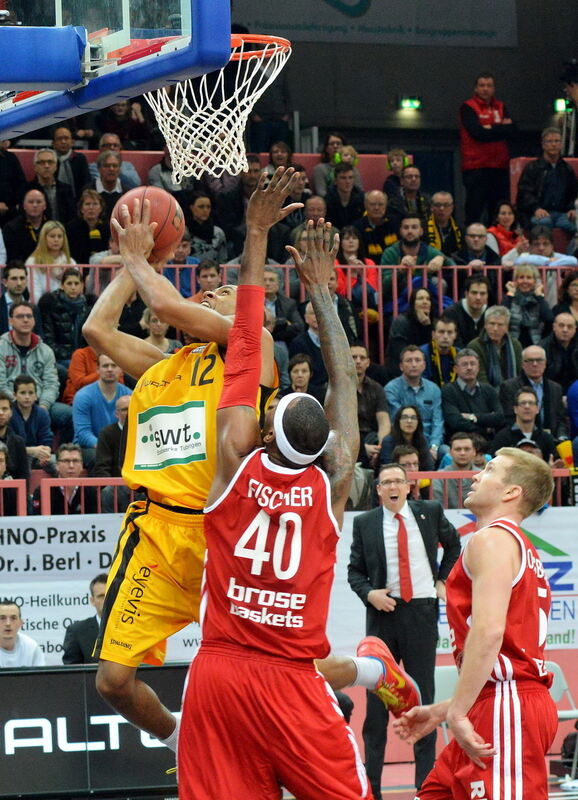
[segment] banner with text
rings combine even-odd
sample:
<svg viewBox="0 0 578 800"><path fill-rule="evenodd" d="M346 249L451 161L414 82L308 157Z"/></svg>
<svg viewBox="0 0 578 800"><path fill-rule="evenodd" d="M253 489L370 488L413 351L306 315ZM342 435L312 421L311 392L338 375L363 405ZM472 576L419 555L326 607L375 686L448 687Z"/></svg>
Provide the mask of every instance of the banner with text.
<svg viewBox="0 0 578 800"><path fill-rule="evenodd" d="M73 621L89 617L94 613L88 597L88 584L98 574L108 571L116 544L121 519L120 515L0 518L0 597L11 597L21 604L24 621L23 631L34 638L45 652L47 665L61 664L63 642L66 628ZM553 599L549 623L548 646L553 649L576 649L576 586L578 582L578 538L576 534L576 510L572 508L550 508L525 521L524 529L536 547L550 581ZM354 514L347 514L338 548L338 558L328 626L329 637L335 653L353 653L357 642L365 635L365 607L347 584L347 572ZM168 641L167 661L189 661L199 644L199 627L193 623ZM476 529L475 520L467 511L447 511L447 515L463 538ZM449 652L449 632L443 602L440 609L440 652Z"/></svg>
<svg viewBox="0 0 578 800"><path fill-rule="evenodd" d="M497 0L492 5L491 14L480 13L480 5L474 0L448 0L442 5L436 5L432 15L432 5L421 0L391 0L386 7L381 0L297 0L284 4L267 4L259 0L236 0L234 19L248 27L251 33L269 34L285 37L293 41L308 41L344 43L494 47L512 47L517 45L516 0Z"/></svg>

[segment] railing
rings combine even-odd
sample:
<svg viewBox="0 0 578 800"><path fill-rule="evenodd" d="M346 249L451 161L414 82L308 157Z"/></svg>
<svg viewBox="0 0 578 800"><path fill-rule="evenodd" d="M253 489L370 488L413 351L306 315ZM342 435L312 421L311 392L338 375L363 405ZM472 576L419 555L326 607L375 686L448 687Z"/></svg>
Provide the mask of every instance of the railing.
<svg viewBox="0 0 578 800"><path fill-rule="evenodd" d="M503 300L505 282L511 278L511 268L500 265L484 267L480 269L464 266L453 266L430 270L424 266L414 268L403 265L390 266L377 266L379 277L376 291L368 284L366 270L362 268L361 277L361 302L356 308L361 314L362 338L367 346L372 341L380 363L384 362L387 328L383 321L396 317L405 307L413 291L422 286L435 287L435 283L445 286L443 292L437 292L437 314L442 315L444 308L444 298L449 298L454 302L460 299L460 288L467 277L482 274L489 277L495 290L495 301L499 304ZM90 278L91 290L98 295L110 281L118 269L119 265L79 265L86 278ZM574 269L567 266L553 267L538 267L543 287L551 294L557 293L565 273ZM180 290L182 270L191 270L190 287L196 287L197 267L193 265L168 265L174 271L176 288ZM358 267L343 266L346 277L346 295L350 301ZM223 283L236 283L239 265L221 265ZM274 266L284 274L283 288L286 295L291 296L291 265ZM29 268L33 272L44 273L42 279L48 292L50 288L50 271L54 266L36 265ZM392 274L391 293L384 295L382 283L383 273ZM372 323L367 312L375 303L380 314L376 324ZM37 302L38 298L34 297L33 281L29 280L32 302ZM296 300L301 301L305 300L305 292L302 286ZM416 286L412 284L417 277ZM59 271L65 267L56 267Z"/></svg>
<svg viewBox="0 0 578 800"><path fill-rule="evenodd" d="M119 502L118 487L127 488L123 478L44 478L40 484L40 513L44 516L52 514L51 491L52 487L71 488L76 487L80 494L80 508L78 513L91 513L89 506L93 505L92 498L87 496L87 489L94 488L94 513L102 513L102 499L100 490L109 487L115 487L113 494L113 514L124 510ZM68 514L68 503L64 502L64 515ZM136 492L130 491L130 501L134 500Z"/></svg>
<svg viewBox="0 0 578 800"><path fill-rule="evenodd" d="M26 480L22 479L0 481L0 516L26 516L28 512L27 507L27 500L28 496Z"/></svg>

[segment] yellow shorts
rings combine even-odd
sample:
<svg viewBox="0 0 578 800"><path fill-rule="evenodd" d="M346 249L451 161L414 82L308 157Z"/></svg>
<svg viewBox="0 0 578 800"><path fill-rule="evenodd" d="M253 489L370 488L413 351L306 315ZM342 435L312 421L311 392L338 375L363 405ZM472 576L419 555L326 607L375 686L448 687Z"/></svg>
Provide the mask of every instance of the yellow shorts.
<svg viewBox="0 0 578 800"><path fill-rule="evenodd" d="M201 584L205 553L204 518L202 513L184 513L174 512L149 501L138 501L131 504L126 513L109 575L99 635L95 647L94 655L99 658L132 667L143 662L158 665L164 662L167 638L193 621L198 621Z"/></svg>

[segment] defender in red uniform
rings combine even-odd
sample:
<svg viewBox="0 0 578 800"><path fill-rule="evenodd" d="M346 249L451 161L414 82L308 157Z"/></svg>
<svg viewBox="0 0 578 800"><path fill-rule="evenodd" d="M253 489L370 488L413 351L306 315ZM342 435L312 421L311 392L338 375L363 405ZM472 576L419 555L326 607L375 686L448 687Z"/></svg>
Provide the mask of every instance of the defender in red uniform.
<svg viewBox="0 0 578 800"><path fill-rule="evenodd" d="M490 800L546 800L548 795L545 756L557 729L557 712L548 690L553 676L545 669L544 652L551 592L538 553L519 527L523 519L539 509L549 498L554 488L550 469L545 462L521 450L503 447L485 469L476 475L464 505L475 513L481 526L467 544L447 580L447 612L456 663L460 674L454 697L444 703L413 708L393 724L401 737L412 744L446 718L455 738L441 754L418 794L419 800L446 800L450 798Z"/></svg>
<svg viewBox="0 0 578 800"><path fill-rule="evenodd" d="M254 417L264 296L262 281L267 236L249 230L240 279L236 314L226 357L225 383L217 415L218 466L205 511L207 557L201 605L203 643L189 670L178 751L180 800L249 800L278 800L282 784L302 800L359 800L367 795L367 779L351 730L347 727L333 695L312 661L330 652L325 630L339 532L359 444L355 371L346 339L327 288L339 238L330 246L331 227L322 222L308 230L308 253L304 261L291 249L302 281L309 292L319 326L321 348L329 379L325 410L310 395L288 395L266 418L263 440Z"/></svg>

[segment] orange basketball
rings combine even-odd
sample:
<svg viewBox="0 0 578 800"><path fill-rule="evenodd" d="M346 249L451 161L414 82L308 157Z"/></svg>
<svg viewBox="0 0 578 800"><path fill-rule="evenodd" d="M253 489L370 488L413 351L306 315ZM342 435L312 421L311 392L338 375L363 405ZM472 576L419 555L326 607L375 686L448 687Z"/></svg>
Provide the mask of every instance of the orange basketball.
<svg viewBox="0 0 578 800"><path fill-rule="evenodd" d="M157 226L154 233L155 245L148 260L154 263L160 261L170 256L182 238L185 227L184 215L180 206L172 195L161 188L150 186L142 186L133 189L124 194L116 203L112 212L111 219L115 218L122 224L122 220L120 216L120 206L126 203L132 215L135 198L140 200L141 210L145 199L150 200L150 222L156 222ZM112 236L117 239L116 229L111 225Z"/></svg>

